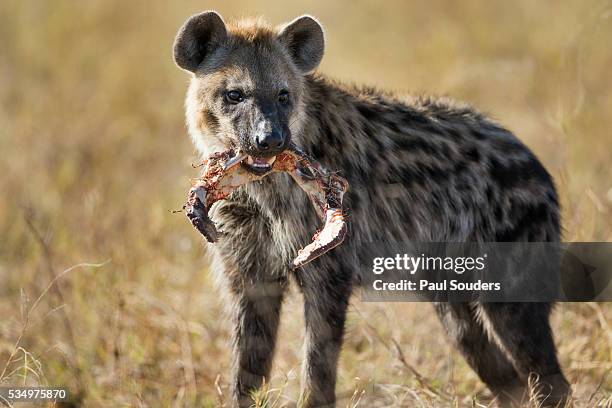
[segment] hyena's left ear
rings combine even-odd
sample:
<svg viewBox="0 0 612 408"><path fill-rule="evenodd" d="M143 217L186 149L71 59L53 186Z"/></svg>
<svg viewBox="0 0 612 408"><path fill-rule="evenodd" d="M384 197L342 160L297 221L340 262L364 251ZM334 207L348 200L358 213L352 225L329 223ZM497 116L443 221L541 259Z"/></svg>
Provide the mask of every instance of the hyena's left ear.
<svg viewBox="0 0 612 408"><path fill-rule="evenodd" d="M304 15L294 20L281 28L279 34L279 39L288 49L294 62L303 73L307 73L312 71L319 65L324 53L324 34L323 29L317 20L310 16Z"/></svg>

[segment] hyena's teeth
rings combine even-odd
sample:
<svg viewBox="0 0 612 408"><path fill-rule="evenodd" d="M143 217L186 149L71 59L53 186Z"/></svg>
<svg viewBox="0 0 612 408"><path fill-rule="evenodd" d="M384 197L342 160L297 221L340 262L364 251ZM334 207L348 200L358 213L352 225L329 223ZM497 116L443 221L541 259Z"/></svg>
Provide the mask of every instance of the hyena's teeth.
<svg viewBox="0 0 612 408"><path fill-rule="evenodd" d="M276 158L276 156L269 158L253 158L252 156L248 156L247 159L247 164L253 167L258 168L266 168L271 167L274 162Z"/></svg>

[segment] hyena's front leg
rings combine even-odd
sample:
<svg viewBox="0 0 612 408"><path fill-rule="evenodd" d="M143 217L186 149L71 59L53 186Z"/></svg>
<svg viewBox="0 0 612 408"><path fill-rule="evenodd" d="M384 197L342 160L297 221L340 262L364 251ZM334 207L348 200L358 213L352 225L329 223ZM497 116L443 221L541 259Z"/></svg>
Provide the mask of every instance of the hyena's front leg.
<svg viewBox="0 0 612 408"><path fill-rule="evenodd" d="M215 271L221 274L220 278L224 283L231 299L230 308L232 331L232 355L231 390L234 407L249 407L253 405L252 393L259 388L270 373L276 340L282 301L287 285L286 267L281 267L280 262L276 262L274 247L266 220L254 203L241 204L225 202L216 210L215 221L222 233L218 242L212 246L215 256Z"/></svg>
<svg viewBox="0 0 612 408"><path fill-rule="evenodd" d="M305 268L299 272L298 277L304 294L305 330L304 359L302 373L301 407L334 407L337 364L342 344L347 309L352 288L351 282L352 276L348 269L343 269L341 265L335 266L330 265L320 268Z"/></svg>
<svg viewBox="0 0 612 408"><path fill-rule="evenodd" d="M233 333L232 338L232 368L231 375L232 379L231 388L235 405L241 407L249 407L253 405L252 392L260 388L264 380L268 378L270 371L275 347L284 286L283 282L255 282L246 287L239 293L234 293L235 299L232 314Z"/></svg>

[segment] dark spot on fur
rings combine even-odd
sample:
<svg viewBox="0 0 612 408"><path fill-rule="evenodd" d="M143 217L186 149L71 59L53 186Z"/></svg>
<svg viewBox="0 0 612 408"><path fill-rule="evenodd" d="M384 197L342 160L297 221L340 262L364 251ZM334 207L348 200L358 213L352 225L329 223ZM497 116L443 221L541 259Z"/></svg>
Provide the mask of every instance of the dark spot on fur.
<svg viewBox="0 0 612 408"><path fill-rule="evenodd" d="M339 144L337 139L334 134L331 130L329 126L327 121L321 121L322 131L322 132L329 147L337 147Z"/></svg>
<svg viewBox="0 0 612 408"><path fill-rule="evenodd" d="M349 193L347 196L347 208L350 208L351 211L357 211L360 207L361 202L361 198L359 194L357 193Z"/></svg>
<svg viewBox="0 0 612 408"><path fill-rule="evenodd" d="M387 122L387 126L392 132L397 133L401 132L401 130L396 123L391 121L392 122Z"/></svg>
<svg viewBox="0 0 612 408"><path fill-rule="evenodd" d="M498 204L499 205L495 205L493 209L494 215L495 218L498 223L502 223L504 219L504 213L500 205Z"/></svg>
<svg viewBox="0 0 612 408"><path fill-rule="evenodd" d="M534 179L549 185L553 183L550 176L539 161L534 156L530 155L527 160L514 160L507 163L503 164L498 160L493 157L490 161L490 166L489 171L491 176L501 188L510 189L526 182Z"/></svg>
<svg viewBox="0 0 612 408"><path fill-rule="evenodd" d="M445 181L448 181L449 175L448 171L446 171L440 167L430 166L424 166L423 170L425 177L435 184L444 184Z"/></svg>
<svg viewBox="0 0 612 408"><path fill-rule="evenodd" d="M404 115L404 120L408 125L418 127L423 127L432 126L432 120L425 114L412 109L405 109L403 113Z"/></svg>
<svg viewBox="0 0 612 408"><path fill-rule="evenodd" d="M488 184L485 189L486 198L489 203L491 203L493 200L493 191L492 189Z"/></svg>
<svg viewBox="0 0 612 408"><path fill-rule="evenodd" d="M321 146L321 144L313 144L311 148L311 156L316 160L320 160L325 157L325 151L324 146Z"/></svg>
<svg viewBox="0 0 612 408"><path fill-rule="evenodd" d="M464 193L470 193L472 190L472 185L465 180L462 180L456 184L456 188L459 192Z"/></svg>
<svg viewBox="0 0 612 408"><path fill-rule="evenodd" d="M452 151L450 147L449 147L447 143L442 143L440 147L442 156L442 158L449 159L450 159L452 155Z"/></svg>
<svg viewBox="0 0 612 408"><path fill-rule="evenodd" d="M403 184L408 187L412 184L423 185L426 180L424 175L420 171L407 167L405 168L397 169L387 174L386 179L387 184Z"/></svg>
<svg viewBox="0 0 612 408"><path fill-rule="evenodd" d="M395 148L403 150L407 150L411 152L422 152L431 155L438 156L438 152L435 146L425 140L421 138L415 137L408 135L401 135L394 135L393 142Z"/></svg>
<svg viewBox="0 0 612 408"><path fill-rule="evenodd" d="M444 134L443 129L438 126L430 119L421 114L410 114L405 122L407 127L415 129L432 136Z"/></svg>
<svg viewBox="0 0 612 408"><path fill-rule="evenodd" d="M379 119L380 111L380 109L374 106L370 105L362 104L358 104L356 107L359 113L368 121L373 121Z"/></svg>
<svg viewBox="0 0 612 408"><path fill-rule="evenodd" d="M200 114L200 122L199 124L201 128L209 130L213 133L218 132L220 124L218 118L211 111L207 110L203 110Z"/></svg>
<svg viewBox="0 0 612 408"><path fill-rule="evenodd" d="M459 176L463 173L468 169L467 163L462 161L456 163L454 167L453 172L454 176Z"/></svg>
<svg viewBox="0 0 612 408"><path fill-rule="evenodd" d="M473 130L473 134L475 138L482 141L482 140L486 140L489 136L485 133L479 130Z"/></svg>
<svg viewBox="0 0 612 408"><path fill-rule="evenodd" d="M512 209L512 216L514 221L515 221L513 226L497 232L496 237L496 241L501 242L511 242L520 240L523 236L528 236L529 232L537 229L541 229L541 225L548 222L553 219L549 206L544 203L539 203L520 206L514 205Z"/></svg>
<svg viewBox="0 0 612 408"><path fill-rule="evenodd" d="M445 128L445 133L455 140L461 140L463 137L460 131L457 129L453 127L447 127L449 128Z"/></svg>
<svg viewBox="0 0 612 408"><path fill-rule="evenodd" d="M363 131L367 137L367 139L376 145L377 152L382 155L386 149L379 136L377 135L375 130L368 124L364 124Z"/></svg>
<svg viewBox="0 0 612 408"><path fill-rule="evenodd" d="M525 146L517 140L507 139L502 139L500 140L496 140L493 146L498 149L506 155L511 154L518 153L526 151Z"/></svg>
<svg viewBox="0 0 612 408"><path fill-rule="evenodd" d="M426 180L423 174L419 171L414 171L416 172L408 172L403 174L404 178L406 178L418 185L424 185L426 181Z"/></svg>
<svg viewBox="0 0 612 408"><path fill-rule="evenodd" d="M481 156L477 148L473 146L469 146L471 147L465 147L461 149L461 154L467 159L476 163L480 161Z"/></svg>

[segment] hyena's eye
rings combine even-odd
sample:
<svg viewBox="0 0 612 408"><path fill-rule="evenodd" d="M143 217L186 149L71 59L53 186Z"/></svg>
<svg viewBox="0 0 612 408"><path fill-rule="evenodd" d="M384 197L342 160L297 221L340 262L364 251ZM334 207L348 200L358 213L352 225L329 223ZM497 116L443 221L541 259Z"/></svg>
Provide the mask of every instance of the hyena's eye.
<svg viewBox="0 0 612 408"><path fill-rule="evenodd" d="M226 98L228 102L235 104L240 103L240 102L244 101L244 96L242 92L238 90L231 90L226 93Z"/></svg>
<svg viewBox="0 0 612 408"><path fill-rule="evenodd" d="M283 104L288 102L289 100L289 92L286 90L281 90L279 93L278 97L278 101Z"/></svg>

